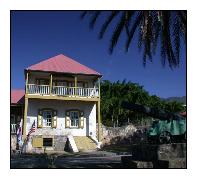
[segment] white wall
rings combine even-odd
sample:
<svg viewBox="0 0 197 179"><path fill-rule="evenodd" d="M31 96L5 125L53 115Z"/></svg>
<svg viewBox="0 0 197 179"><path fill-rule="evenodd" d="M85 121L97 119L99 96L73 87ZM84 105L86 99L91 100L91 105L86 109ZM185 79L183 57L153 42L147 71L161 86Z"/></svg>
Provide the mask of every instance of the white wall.
<svg viewBox="0 0 197 179"><path fill-rule="evenodd" d="M95 102L72 101L55 100L35 99L29 99L28 102L27 124L27 133L28 133L34 120L36 121L36 132L31 134L34 135L66 135L70 134L76 136L89 136L92 131L92 135L96 136L96 106ZM57 128L55 129L49 128L45 128L37 129L37 122L38 110L43 108L51 108L55 110L57 110L57 117L58 115L57 122ZM65 110L76 109L80 110L84 112L84 128L82 129L73 129L65 128Z"/></svg>

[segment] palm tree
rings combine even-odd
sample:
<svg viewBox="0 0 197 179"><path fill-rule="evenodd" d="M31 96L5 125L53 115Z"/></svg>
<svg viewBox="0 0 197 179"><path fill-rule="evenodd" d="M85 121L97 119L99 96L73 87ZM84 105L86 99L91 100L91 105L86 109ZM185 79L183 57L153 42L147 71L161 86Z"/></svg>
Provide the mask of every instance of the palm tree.
<svg viewBox="0 0 197 179"><path fill-rule="evenodd" d="M124 32L127 36L125 44L125 49L127 53L132 41L135 34L138 33L138 47L143 50L143 64L146 65L147 58L152 61L152 57L155 53L158 46L160 46L161 60L163 66L165 66L166 60L167 58L168 63L171 68L179 66L180 56L180 47L182 42L186 45L187 16L187 11L153 11L150 10L146 11L108 11L109 14L104 22L101 27L99 34L99 39L103 38L105 33L115 19L117 20L117 23L110 40L109 52L112 53L119 39L121 34ZM99 17L104 11L86 11L81 14L82 19L89 14L91 17L89 26L92 28L94 27Z"/></svg>

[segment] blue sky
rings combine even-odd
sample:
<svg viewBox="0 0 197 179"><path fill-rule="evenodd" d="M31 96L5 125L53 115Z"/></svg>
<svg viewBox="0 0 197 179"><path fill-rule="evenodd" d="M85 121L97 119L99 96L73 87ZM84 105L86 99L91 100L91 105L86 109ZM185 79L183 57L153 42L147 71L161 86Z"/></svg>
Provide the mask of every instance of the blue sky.
<svg viewBox="0 0 197 179"><path fill-rule="evenodd" d="M181 53L181 58L180 67L172 70L167 65L164 69L160 62L159 51L153 58L153 63L148 62L145 69L142 64L142 53L140 53L137 47L137 37L135 37L128 53L124 53L124 44L125 36L122 35L118 44L115 49L113 54L109 56L108 49L110 36L115 23L115 21L107 32L102 40L98 40L98 33L105 16L105 14L98 19L98 22L93 30L90 30L88 25L89 19L80 20L80 11L12 11L11 16L11 89L23 89L25 84L24 81L24 70L25 68L42 60L59 54L63 54L72 58L89 67L94 69L102 74L104 80L116 81L125 79L132 82L141 84L151 95L155 94L161 97L182 96L186 95L186 66L185 53Z"/></svg>

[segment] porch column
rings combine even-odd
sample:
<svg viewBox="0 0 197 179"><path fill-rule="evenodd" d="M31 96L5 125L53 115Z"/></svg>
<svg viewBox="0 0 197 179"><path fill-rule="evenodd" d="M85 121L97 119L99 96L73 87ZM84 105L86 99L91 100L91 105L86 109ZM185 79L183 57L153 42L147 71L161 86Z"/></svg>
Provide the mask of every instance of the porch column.
<svg viewBox="0 0 197 179"><path fill-rule="evenodd" d="M24 114L23 127L23 141L25 139L27 134L26 133L27 119L28 103L28 99L29 98L25 97L25 103Z"/></svg>
<svg viewBox="0 0 197 179"><path fill-rule="evenodd" d="M101 122L100 109L100 98L97 103L97 111L98 125L98 140L100 143L101 139Z"/></svg>
<svg viewBox="0 0 197 179"><path fill-rule="evenodd" d="M25 93L28 93L28 85L29 73L27 71L26 76L26 81L25 86L26 84L25 88L26 86L25 90L26 89Z"/></svg>
<svg viewBox="0 0 197 179"><path fill-rule="evenodd" d="M50 76L50 97L52 94L52 73Z"/></svg>
<svg viewBox="0 0 197 179"><path fill-rule="evenodd" d="M99 77L98 80L99 90L98 94L99 93L98 95L99 97L100 98L100 79ZM100 100L100 99L99 99L99 100Z"/></svg>
<svg viewBox="0 0 197 179"><path fill-rule="evenodd" d="M74 85L75 89L75 95L77 95L77 76L74 77L75 83L75 87Z"/></svg>

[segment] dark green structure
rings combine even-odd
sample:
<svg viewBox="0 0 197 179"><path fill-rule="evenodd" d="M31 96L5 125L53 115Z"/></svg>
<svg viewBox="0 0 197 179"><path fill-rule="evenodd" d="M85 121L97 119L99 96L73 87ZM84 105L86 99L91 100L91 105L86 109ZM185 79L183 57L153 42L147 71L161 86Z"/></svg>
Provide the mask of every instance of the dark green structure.
<svg viewBox="0 0 197 179"><path fill-rule="evenodd" d="M157 141L159 141L161 143L169 143L173 141L181 141L186 140L186 118L180 115L181 114L170 113L159 109L147 107L142 105L135 104L131 104L127 102L123 102L122 105L124 108L138 112L146 114L154 118L159 119L154 121L153 122L153 123L149 130L147 132L148 138L150 142Z"/></svg>

